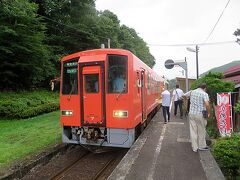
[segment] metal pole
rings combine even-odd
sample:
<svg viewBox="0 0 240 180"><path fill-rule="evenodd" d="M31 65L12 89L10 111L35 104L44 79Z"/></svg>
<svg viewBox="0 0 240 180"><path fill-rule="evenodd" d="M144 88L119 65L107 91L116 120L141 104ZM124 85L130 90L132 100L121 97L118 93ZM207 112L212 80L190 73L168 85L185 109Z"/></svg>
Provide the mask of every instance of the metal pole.
<svg viewBox="0 0 240 180"><path fill-rule="evenodd" d="M229 101L230 105L229 104L230 108L230 112L231 124L231 132L233 132L234 128L233 120L233 116L232 107L233 109L232 104L232 96L231 92L229 93L228 93L230 97L230 103Z"/></svg>
<svg viewBox="0 0 240 180"><path fill-rule="evenodd" d="M185 71L186 79L186 92L190 91L189 90L189 86L188 75L188 68L186 58L185 56L186 67Z"/></svg>
<svg viewBox="0 0 240 180"><path fill-rule="evenodd" d="M108 38L108 48L110 48L110 38Z"/></svg>
<svg viewBox="0 0 240 180"><path fill-rule="evenodd" d="M197 80L199 77L199 73L198 60L198 53L199 49L197 44L196 46L196 68L197 76Z"/></svg>

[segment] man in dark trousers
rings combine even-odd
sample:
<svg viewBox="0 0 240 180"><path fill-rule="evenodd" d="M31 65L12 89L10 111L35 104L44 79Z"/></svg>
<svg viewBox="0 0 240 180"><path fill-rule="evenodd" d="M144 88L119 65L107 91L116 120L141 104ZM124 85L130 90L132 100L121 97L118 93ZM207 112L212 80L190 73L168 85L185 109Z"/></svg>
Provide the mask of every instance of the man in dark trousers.
<svg viewBox="0 0 240 180"><path fill-rule="evenodd" d="M161 95L162 95L162 106L164 121L165 125L167 123L167 119L166 115L167 113L168 119L168 123L170 120L170 114L169 109L171 101L170 92L166 89L167 90L163 91Z"/></svg>
<svg viewBox="0 0 240 180"><path fill-rule="evenodd" d="M180 115L181 120L183 117L183 113L182 106L183 102L182 95L183 97L183 92L179 87L179 85L176 85L176 88L173 92L174 108L174 113L175 117L177 114L177 110L179 105Z"/></svg>

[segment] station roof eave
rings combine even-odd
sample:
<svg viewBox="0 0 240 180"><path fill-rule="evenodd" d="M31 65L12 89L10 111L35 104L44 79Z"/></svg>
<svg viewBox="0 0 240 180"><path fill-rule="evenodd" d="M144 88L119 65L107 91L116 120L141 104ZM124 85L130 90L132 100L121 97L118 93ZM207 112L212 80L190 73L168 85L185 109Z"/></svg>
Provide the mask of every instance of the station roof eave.
<svg viewBox="0 0 240 180"><path fill-rule="evenodd" d="M235 85L240 83L240 75L235 75L237 76L228 77L224 78L224 81L231 81L235 83Z"/></svg>
<svg viewBox="0 0 240 180"><path fill-rule="evenodd" d="M234 76L236 74L240 74L240 64L232 67L231 67L225 71L224 72L224 76L227 77Z"/></svg>

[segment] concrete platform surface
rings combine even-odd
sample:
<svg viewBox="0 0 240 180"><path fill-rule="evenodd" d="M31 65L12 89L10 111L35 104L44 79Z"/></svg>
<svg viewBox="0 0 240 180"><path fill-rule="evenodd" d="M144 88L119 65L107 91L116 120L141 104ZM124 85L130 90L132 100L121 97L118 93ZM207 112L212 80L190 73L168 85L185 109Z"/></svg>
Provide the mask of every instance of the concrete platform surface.
<svg viewBox="0 0 240 180"><path fill-rule="evenodd" d="M108 180L149 180L204 180L208 179L213 180L218 180L225 179L220 169L212 156L210 151L193 152L189 140L189 124L187 118L181 119L177 116L172 116L170 122L166 124L163 123L163 117L160 109L158 113L156 114L147 127L134 144L116 168L109 177Z"/></svg>

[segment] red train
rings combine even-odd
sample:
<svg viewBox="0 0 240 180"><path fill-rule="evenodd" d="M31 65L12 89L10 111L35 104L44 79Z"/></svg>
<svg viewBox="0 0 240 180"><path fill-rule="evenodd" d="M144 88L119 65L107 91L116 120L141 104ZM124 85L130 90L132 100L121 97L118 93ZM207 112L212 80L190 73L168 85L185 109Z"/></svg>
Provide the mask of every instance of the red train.
<svg viewBox="0 0 240 180"><path fill-rule="evenodd" d="M80 52L67 56L62 59L60 103L62 131L62 142L67 143L101 146L122 147L130 147L134 142L136 138L146 124L148 118L156 111L160 104L160 94L164 87L164 79L158 75L150 68L133 54L127 50L115 49L99 49Z"/></svg>

